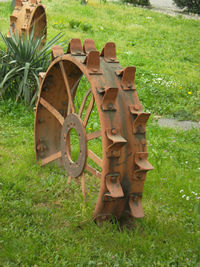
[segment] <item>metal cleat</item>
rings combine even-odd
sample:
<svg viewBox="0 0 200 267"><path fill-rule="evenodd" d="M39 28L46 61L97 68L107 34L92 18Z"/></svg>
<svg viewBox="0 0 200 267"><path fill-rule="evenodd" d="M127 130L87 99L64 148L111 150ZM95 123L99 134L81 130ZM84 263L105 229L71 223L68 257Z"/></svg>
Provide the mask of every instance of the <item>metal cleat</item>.
<svg viewBox="0 0 200 267"><path fill-rule="evenodd" d="M69 44L68 48L67 53L69 53L73 55L81 55L83 54L83 50L82 46L81 41L80 39L72 39Z"/></svg>
<svg viewBox="0 0 200 267"><path fill-rule="evenodd" d="M109 196L113 198L125 197L124 196L124 195L120 182L120 173L110 173L112 174L107 174L105 178L106 185L109 192L110 192Z"/></svg>
<svg viewBox="0 0 200 267"><path fill-rule="evenodd" d="M116 54L116 46L114 42L109 42L107 43L106 43L101 53L101 55L104 59L106 62L111 63L117 63L120 61L117 61Z"/></svg>
<svg viewBox="0 0 200 267"><path fill-rule="evenodd" d="M115 102L117 97L118 92L118 88L106 88L104 92L105 92L104 96L103 97L102 106L102 110L105 111L116 111L116 106Z"/></svg>
<svg viewBox="0 0 200 267"><path fill-rule="evenodd" d="M92 51L96 51L96 47L94 42L95 41L91 39L88 39L84 40L83 48L83 52L86 54L87 54Z"/></svg>
<svg viewBox="0 0 200 267"><path fill-rule="evenodd" d="M53 47L52 48L51 54L52 60L53 60L58 57L64 55L64 52L61 46L55 46Z"/></svg>
<svg viewBox="0 0 200 267"><path fill-rule="evenodd" d="M136 90L136 88L134 84L136 68L133 66L131 67L126 67L126 68L122 70L118 70L115 72L117 75L122 77L122 80L121 85L123 90Z"/></svg>
<svg viewBox="0 0 200 267"><path fill-rule="evenodd" d="M100 61L99 52L97 51L90 51L87 55L84 62L86 65L87 70L89 74L94 75L101 75L102 73L100 69Z"/></svg>

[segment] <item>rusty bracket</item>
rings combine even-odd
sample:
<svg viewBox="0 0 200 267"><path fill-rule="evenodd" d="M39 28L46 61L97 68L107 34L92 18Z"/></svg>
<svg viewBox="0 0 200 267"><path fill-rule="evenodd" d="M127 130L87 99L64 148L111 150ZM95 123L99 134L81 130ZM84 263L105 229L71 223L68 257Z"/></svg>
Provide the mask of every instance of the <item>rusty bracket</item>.
<svg viewBox="0 0 200 267"><path fill-rule="evenodd" d="M51 55L52 59L52 61L57 57L64 55L64 52L61 46L57 45L59 46L56 46L52 47Z"/></svg>
<svg viewBox="0 0 200 267"><path fill-rule="evenodd" d="M140 194L137 192L143 192L144 184L146 177L147 170L148 171L153 169L153 166L147 161L148 153L146 152L136 152L135 155L135 164L132 181L132 191L135 192L131 194Z"/></svg>
<svg viewBox="0 0 200 267"><path fill-rule="evenodd" d="M80 39L74 39L76 38L72 39L71 40L68 47L67 53L71 53L72 55L77 56L84 55L82 46L81 41Z"/></svg>
<svg viewBox="0 0 200 267"><path fill-rule="evenodd" d="M114 42L109 42L107 43L106 43L101 53L101 56L104 57L104 60L109 63L119 63L119 61L117 61L116 54L116 46Z"/></svg>
<svg viewBox="0 0 200 267"><path fill-rule="evenodd" d="M132 66L133 67L127 67L122 70L116 70L115 72L117 76L122 76L121 86L123 90L136 90L135 83L134 85L135 77L136 67Z"/></svg>
<svg viewBox="0 0 200 267"><path fill-rule="evenodd" d="M31 8L29 7L26 8L26 13L29 14L31 13Z"/></svg>
<svg viewBox="0 0 200 267"><path fill-rule="evenodd" d="M148 162L147 157L148 159L148 153L146 152L136 152L135 155L135 162L138 168L139 169L135 170L135 173L142 172L146 172L150 170L153 170L154 169L152 165Z"/></svg>
<svg viewBox="0 0 200 267"><path fill-rule="evenodd" d="M13 11L13 13L10 17L11 24L12 23L17 21L17 17L14 13Z"/></svg>
<svg viewBox="0 0 200 267"><path fill-rule="evenodd" d="M124 195L120 182L120 173L111 173L106 175L105 180L106 185L109 192L108 196L112 197L113 198L125 197L124 196Z"/></svg>
<svg viewBox="0 0 200 267"><path fill-rule="evenodd" d="M25 24L22 28L21 26L21 32L22 30L23 34L25 33L27 28Z"/></svg>
<svg viewBox="0 0 200 267"><path fill-rule="evenodd" d="M83 51L86 55L87 54L91 51L96 51L96 47L94 41L95 40L89 39L85 39L84 42L83 47Z"/></svg>
<svg viewBox="0 0 200 267"><path fill-rule="evenodd" d="M102 110L105 111L116 111L116 104L115 104L118 92L118 88L105 88L104 92L105 92L104 96L103 97L102 103L101 107L102 105Z"/></svg>
<svg viewBox="0 0 200 267"><path fill-rule="evenodd" d="M106 134L108 138L112 143L107 147L107 152L114 151L119 151L119 149L127 143L127 140L121 136L121 135L118 129L114 128L112 129L106 129ZM110 154L111 153L107 154L110 155ZM119 154L115 155L118 156L118 155Z"/></svg>
<svg viewBox="0 0 200 267"><path fill-rule="evenodd" d="M86 64L87 72L88 70L89 74L94 75L102 75L102 71L100 69L100 61L99 52L97 51L90 51L87 55L83 63Z"/></svg>
<svg viewBox="0 0 200 267"><path fill-rule="evenodd" d="M29 19L31 15L31 9L29 8L27 8L25 9L26 13L26 18Z"/></svg>
<svg viewBox="0 0 200 267"><path fill-rule="evenodd" d="M132 193L129 197L129 205L131 213L134 218L140 218L144 217L144 213L142 205L142 194L140 193Z"/></svg>
<svg viewBox="0 0 200 267"><path fill-rule="evenodd" d="M129 108L131 114L135 117L136 117L133 123L133 134L140 133L145 133L146 131L146 123L148 119L151 114L149 113L145 113L141 111L139 111L140 107L139 105L130 105Z"/></svg>
<svg viewBox="0 0 200 267"><path fill-rule="evenodd" d="M22 0L16 0L15 5L15 7L22 7Z"/></svg>

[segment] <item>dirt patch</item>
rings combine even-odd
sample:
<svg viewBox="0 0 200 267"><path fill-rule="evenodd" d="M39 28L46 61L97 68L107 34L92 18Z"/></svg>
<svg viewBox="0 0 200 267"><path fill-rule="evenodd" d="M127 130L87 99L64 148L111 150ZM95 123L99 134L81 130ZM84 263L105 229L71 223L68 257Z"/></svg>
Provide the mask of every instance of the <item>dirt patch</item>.
<svg viewBox="0 0 200 267"><path fill-rule="evenodd" d="M200 20L200 16L199 16L196 14L185 14L183 9L178 8L173 2L173 0L164 0L166 1L160 0L150 0L151 5L151 9L156 11L159 12L167 14L173 16L181 15L182 17L192 19Z"/></svg>
<svg viewBox="0 0 200 267"><path fill-rule="evenodd" d="M172 0L164 0L166 1L160 0L150 0L150 2L152 6L152 7L165 9L178 10L180 9L177 7L176 6L173 2Z"/></svg>

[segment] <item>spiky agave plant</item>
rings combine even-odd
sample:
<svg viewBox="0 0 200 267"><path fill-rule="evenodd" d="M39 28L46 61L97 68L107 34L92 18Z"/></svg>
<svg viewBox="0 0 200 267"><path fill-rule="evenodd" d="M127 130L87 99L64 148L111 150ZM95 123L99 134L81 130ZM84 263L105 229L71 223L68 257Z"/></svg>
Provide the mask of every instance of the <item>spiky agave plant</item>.
<svg viewBox="0 0 200 267"><path fill-rule="evenodd" d="M39 83L39 73L46 70L50 60L51 47L62 37L60 33L53 38L42 47L44 37L39 39L34 36L34 27L32 31L29 35L25 34L20 37L17 32L14 34L10 32L11 38L4 37L0 32L0 35L7 49L6 51L0 50L0 96L15 96L16 100L23 99L25 103L32 105L36 99L40 84Z"/></svg>

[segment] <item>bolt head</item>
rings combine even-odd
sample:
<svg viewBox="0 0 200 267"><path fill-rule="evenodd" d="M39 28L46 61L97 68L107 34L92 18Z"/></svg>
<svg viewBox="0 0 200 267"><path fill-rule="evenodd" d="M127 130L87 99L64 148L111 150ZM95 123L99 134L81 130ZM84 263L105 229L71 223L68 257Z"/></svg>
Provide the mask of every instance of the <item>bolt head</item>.
<svg viewBox="0 0 200 267"><path fill-rule="evenodd" d="M112 132L113 135L116 135L117 133L117 131L114 127L111 132Z"/></svg>

